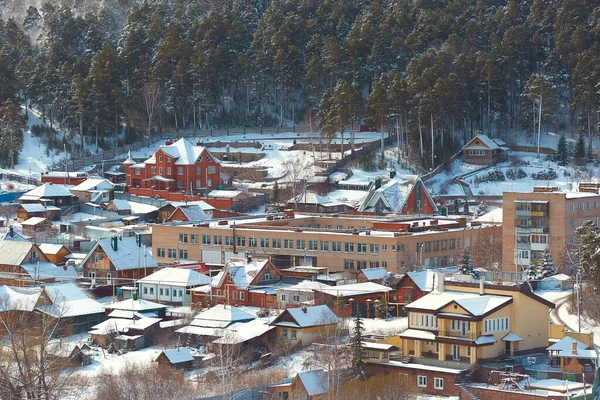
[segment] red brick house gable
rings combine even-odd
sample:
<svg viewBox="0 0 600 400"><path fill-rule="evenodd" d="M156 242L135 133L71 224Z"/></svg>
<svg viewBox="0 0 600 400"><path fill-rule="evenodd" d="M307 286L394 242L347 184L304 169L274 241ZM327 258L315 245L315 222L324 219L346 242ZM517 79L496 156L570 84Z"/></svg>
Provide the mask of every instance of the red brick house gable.
<svg viewBox="0 0 600 400"><path fill-rule="evenodd" d="M420 298L432 291L435 280L435 273L431 271L422 271L418 272L410 272L401 277L396 285L397 301L402 304L407 304Z"/></svg>
<svg viewBox="0 0 600 400"><path fill-rule="evenodd" d="M160 147L153 156L141 163L134 163L130 156L125 162L127 181L127 185L136 192L143 190L139 193L153 196L166 197L164 193L182 192L189 193L207 192L215 189L221 185L221 168L220 161L211 154L205 147L193 144L182 138L175 142Z"/></svg>

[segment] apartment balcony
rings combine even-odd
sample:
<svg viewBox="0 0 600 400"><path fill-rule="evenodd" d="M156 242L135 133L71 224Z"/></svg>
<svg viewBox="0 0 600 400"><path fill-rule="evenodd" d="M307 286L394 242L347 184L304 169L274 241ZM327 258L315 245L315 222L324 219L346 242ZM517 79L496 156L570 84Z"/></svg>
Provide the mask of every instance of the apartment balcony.
<svg viewBox="0 0 600 400"><path fill-rule="evenodd" d="M517 226L515 227L516 233L530 234L532 229L531 227L527 227Z"/></svg>
<svg viewBox="0 0 600 400"><path fill-rule="evenodd" d="M519 243L518 241L516 248L517 246L517 249L531 250L532 248L532 244L530 243Z"/></svg>
<svg viewBox="0 0 600 400"><path fill-rule="evenodd" d="M531 227L529 231L533 234L549 234L549 228L547 227Z"/></svg>
<svg viewBox="0 0 600 400"><path fill-rule="evenodd" d="M532 211L530 210L515 210L515 215L521 217L521 216L525 217L529 217L532 216Z"/></svg>
<svg viewBox="0 0 600 400"><path fill-rule="evenodd" d="M458 331L450 330L440 330L437 336L440 337L444 337L456 339L460 339L469 340L473 341L477 339L478 336L476 332L467 331L467 332Z"/></svg>

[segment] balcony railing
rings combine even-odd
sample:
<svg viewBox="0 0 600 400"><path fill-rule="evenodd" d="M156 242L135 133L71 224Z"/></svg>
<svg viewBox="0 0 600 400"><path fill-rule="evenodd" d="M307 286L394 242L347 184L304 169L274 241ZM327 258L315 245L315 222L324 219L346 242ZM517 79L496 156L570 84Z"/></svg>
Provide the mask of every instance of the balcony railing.
<svg viewBox="0 0 600 400"><path fill-rule="evenodd" d="M476 332L467 331L467 332L458 331L450 330L441 330L438 332L438 336L443 337L447 337L460 339L471 340L476 340L478 336Z"/></svg>

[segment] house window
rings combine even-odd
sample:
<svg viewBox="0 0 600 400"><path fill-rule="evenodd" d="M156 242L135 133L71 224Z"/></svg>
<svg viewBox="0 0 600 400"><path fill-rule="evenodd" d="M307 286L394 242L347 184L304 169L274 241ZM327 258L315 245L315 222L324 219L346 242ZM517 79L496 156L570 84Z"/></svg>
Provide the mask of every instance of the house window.
<svg viewBox="0 0 600 400"><path fill-rule="evenodd" d="M367 252L367 245L364 243L357 243L357 253L364 254Z"/></svg>
<svg viewBox="0 0 600 400"><path fill-rule="evenodd" d="M354 251L354 243L349 242L345 242L344 245L344 252L347 253L353 253Z"/></svg>
<svg viewBox="0 0 600 400"><path fill-rule="evenodd" d="M341 252L342 247L341 246L341 242L332 242L332 251L335 252Z"/></svg>
<svg viewBox="0 0 600 400"><path fill-rule="evenodd" d="M163 162L163 156L159 156L159 162Z"/></svg>
<svg viewBox="0 0 600 400"><path fill-rule="evenodd" d="M354 260L346 259L344 261L344 269L349 270L355 269L354 268Z"/></svg>
<svg viewBox="0 0 600 400"><path fill-rule="evenodd" d="M156 174L156 168L157 167L153 166L151 168L151 174L154 175Z"/></svg>
<svg viewBox="0 0 600 400"><path fill-rule="evenodd" d="M267 238L260 238L260 247L263 248L269 248L269 239Z"/></svg>
<svg viewBox="0 0 600 400"><path fill-rule="evenodd" d="M287 328L282 328L281 336L283 339L287 339L288 337L288 332Z"/></svg>
<svg viewBox="0 0 600 400"><path fill-rule="evenodd" d="M444 382L443 378L436 378L438 377L434 378L434 388L440 390L442 390L444 386Z"/></svg>
<svg viewBox="0 0 600 400"><path fill-rule="evenodd" d="M150 287L150 295L154 295L154 288L152 287Z"/></svg>
<svg viewBox="0 0 600 400"><path fill-rule="evenodd" d="M369 261L369 268L379 268L379 261Z"/></svg>
<svg viewBox="0 0 600 400"><path fill-rule="evenodd" d="M187 234L182 234L181 232L179 235L179 242L182 243L188 243L188 238Z"/></svg>
<svg viewBox="0 0 600 400"><path fill-rule="evenodd" d="M203 234L202 237L202 244L205 245L210 245L211 241L211 236L206 234Z"/></svg>
<svg viewBox="0 0 600 400"><path fill-rule="evenodd" d="M250 237L248 241L248 246L251 248L256 248L257 246L257 239L254 237Z"/></svg>
<svg viewBox="0 0 600 400"><path fill-rule="evenodd" d="M316 240L309 240L308 243L308 250L311 251L317 251L318 249L318 241Z"/></svg>
<svg viewBox="0 0 600 400"><path fill-rule="evenodd" d="M387 251L387 244L382 244L382 251Z"/></svg>
<svg viewBox="0 0 600 400"><path fill-rule="evenodd" d="M289 250L293 249L293 240L288 239L284 239L284 249Z"/></svg>
<svg viewBox="0 0 600 400"><path fill-rule="evenodd" d="M238 292L236 291L234 291L232 292L233 300L237 300L238 294Z"/></svg>
<svg viewBox="0 0 600 400"><path fill-rule="evenodd" d="M419 375L417 378L417 386L420 387L427 387L427 378L428 377Z"/></svg>
<svg viewBox="0 0 600 400"><path fill-rule="evenodd" d="M370 253L373 254L378 254L379 252L379 245L377 244L370 244Z"/></svg>
<svg viewBox="0 0 600 400"><path fill-rule="evenodd" d="M199 175L201 175L201 167L199 166L197 166L196 170L196 174Z"/></svg>
<svg viewBox="0 0 600 400"><path fill-rule="evenodd" d="M148 289L147 287L143 287L143 294L146 295L148 294Z"/></svg>
<svg viewBox="0 0 600 400"><path fill-rule="evenodd" d="M201 182L201 180L196 180L196 188L200 188L202 187Z"/></svg>
<svg viewBox="0 0 600 400"><path fill-rule="evenodd" d="M233 246L234 244L234 240L233 236L226 236L225 239L225 245L228 246Z"/></svg>
<svg viewBox="0 0 600 400"><path fill-rule="evenodd" d="M138 175L140 175L140 168L136 168L135 170L135 174Z"/></svg>
<svg viewBox="0 0 600 400"><path fill-rule="evenodd" d="M292 329L291 332L291 340L297 340L297 334L296 329Z"/></svg>
<svg viewBox="0 0 600 400"><path fill-rule="evenodd" d="M169 296L169 289L165 289L165 296Z"/></svg>
<svg viewBox="0 0 600 400"><path fill-rule="evenodd" d="M193 244L197 244L198 242L198 235L196 234L191 234L190 237L190 243Z"/></svg>
<svg viewBox="0 0 600 400"><path fill-rule="evenodd" d="M168 249L168 258L173 258L174 260L177 256L177 254L176 249Z"/></svg>
<svg viewBox="0 0 600 400"><path fill-rule="evenodd" d="M160 288L159 291L160 296L163 296L164 294L163 288Z"/></svg>
<svg viewBox="0 0 600 400"><path fill-rule="evenodd" d="M171 167L167 167L167 175L171 175Z"/></svg>
<svg viewBox="0 0 600 400"><path fill-rule="evenodd" d="M187 259L188 257L188 250L184 249L180 249L179 252L179 258L182 259Z"/></svg>
<svg viewBox="0 0 600 400"><path fill-rule="evenodd" d="M329 242L325 241L321 241L320 244L320 248L322 252L327 252L329 249Z"/></svg>
<svg viewBox="0 0 600 400"><path fill-rule="evenodd" d="M275 249L280 249L281 247L281 239L272 239L272 247Z"/></svg>
<svg viewBox="0 0 600 400"><path fill-rule="evenodd" d="M298 303L300 302L300 296L298 295L292 295L292 301Z"/></svg>
<svg viewBox="0 0 600 400"><path fill-rule="evenodd" d="M285 294L281 294L281 301L286 301L286 295Z"/></svg>
<svg viewBox="0 0 600 400"><path fill-rule="evenodd" d="M240 290L239 295L240 300L245 300L245 292L241 291Z"/></svg>
<svg viewBox="0 0 600 400"><path fill-rule="evenodd" d="M207 169L207 174L211 175L212 174L216 174L216 166L208 166Z"/></svg>
<svg viewBox="0 0 600 400"><path fill-rule="evenodd" d="M177 175L183 175L183 169L182 167L178 167L177 170Z"/></svg>
<svg viewBox="0 0 600 400"><path fill-rule="evenodd" d="M237 246L241 247L245 247L245 237L243 236L237 236Z"/></svg>
<svg viewBox="0 0 600 400"><path fill-rule="evenodd" d="M168 156L166 160L169 164L171 162L171 158L169 157Z"/></svg>
<svg viewBox="0 0 600 400"><path fill-rule="evenodd" d="M306 248L306 244L305 240L296 240L296 249L299 250L305 250Z"/></svg>
<svg viewBox="0 0 600 400"><path fill-rule="evenodd" d="M215 236L213 237L214 243L214 245L222 245L222 236Z"/></svg>
<svg viewBox="0 0 600 400"><path fill-rule="evenodd" d="M157 248L157 257L160 258L164 258L165 256L165 249L163 248Z"/></svg>
<svg viewBox="0 0 600 400"><path fill-rule="evenodd" d="M366 261L364 260L357 260L357 265L359 270L361 269L365 269L367 265Z"/></svg>
<svg viewBox="0 0 600 400"><path fill-rule="evenodd" d="M178 187L181 188L183 187L183 180L178 180L177 183Z"/></svg>
<svg viewBox="0 0 600 400"><path fill-rule="evenodd" d="M212 178L208 178L207 181L207 185L208 187L212 187L213 183L212 182Z"/></svg>
<svg viewBox="0 0 600 400"><path fill-rule="evenodd" d="M159 175L162 175L163 173L163 167L159 167Z"/></svg>

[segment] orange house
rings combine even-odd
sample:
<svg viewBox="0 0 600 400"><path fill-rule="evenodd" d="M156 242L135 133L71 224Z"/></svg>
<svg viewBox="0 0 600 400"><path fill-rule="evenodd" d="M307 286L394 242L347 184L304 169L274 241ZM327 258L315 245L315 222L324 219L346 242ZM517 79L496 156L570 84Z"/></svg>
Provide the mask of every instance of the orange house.
<svg viewBox="0 0 600 400"><path fill-rule="evenodd" d="M64 245L52 244L44 243L39 245L40 250L48 257L49 261L55 264L62 264L66 261L65 257L72 253Z"/></svg>
<svg viewBox="0 0 600 400"><path fill-rule="evenodd" d="M215 189L221 185L220 179L221 171L220 161L209 152L205 147L193 144L182 138L175 142L167 141L166 145L160 146L153 156L141 163L137 163L129 156L124 163L127 177L126 181L131 193L134 193L169 199L169 194L178 193L204 193Z"/></svg>

